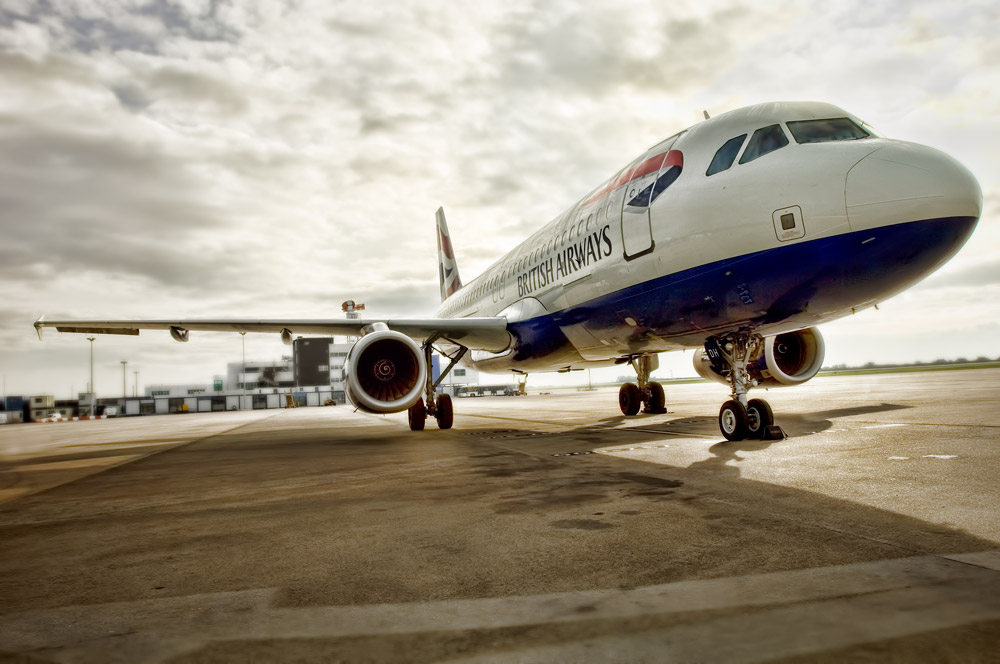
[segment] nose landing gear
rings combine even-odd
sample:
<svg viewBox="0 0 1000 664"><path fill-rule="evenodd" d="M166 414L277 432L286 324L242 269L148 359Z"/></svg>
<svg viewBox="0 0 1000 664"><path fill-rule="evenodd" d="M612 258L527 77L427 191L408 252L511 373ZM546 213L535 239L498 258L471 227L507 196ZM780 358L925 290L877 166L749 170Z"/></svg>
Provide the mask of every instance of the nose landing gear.
<svg viewBox="0 0 1000 664"><path fill-rule="evenodd" d="M642 406L644 412L650 414L659 414L666 413L665 394L663 387L657 382L649 380L651 374L658 366L657 355L641 355L636 357L629 358L629 363L637 373L637 384L631 383L626 383L621 386L619 394L619 406L624 415L629 416L636 415Z"/></svg>
<svg viewBox="0 0 1000 664"><path fill-rule="evenodd" d="M759 357L764 341L759 334L743 331L722 338L710 337L705 343L706 354L718 373L727 377L731 387L731 399L723 404L719 413L719 429L727 440L734 441L746 439L778 439L787 437L780 427L774 425L773 411L768 403L761 399L747 399L749 389L758 384L751 376L748 367L753 359Z"/></svg>

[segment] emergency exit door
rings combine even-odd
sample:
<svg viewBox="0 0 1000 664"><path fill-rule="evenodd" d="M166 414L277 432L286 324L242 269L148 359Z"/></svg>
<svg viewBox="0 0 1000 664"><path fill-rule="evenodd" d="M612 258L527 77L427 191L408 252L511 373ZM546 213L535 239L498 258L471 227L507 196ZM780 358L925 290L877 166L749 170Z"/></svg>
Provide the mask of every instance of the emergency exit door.
<svg viewBox="0 0 1000 664"><path fill-rule="evenodd" d="M625 187L621 211L621 224L624 253L625 260L631 260L652 252L654 247L648 200L644 205L640 198L649 196L648 188L655 180L659 169L655 169L652 173L633 180Z"/></svg>

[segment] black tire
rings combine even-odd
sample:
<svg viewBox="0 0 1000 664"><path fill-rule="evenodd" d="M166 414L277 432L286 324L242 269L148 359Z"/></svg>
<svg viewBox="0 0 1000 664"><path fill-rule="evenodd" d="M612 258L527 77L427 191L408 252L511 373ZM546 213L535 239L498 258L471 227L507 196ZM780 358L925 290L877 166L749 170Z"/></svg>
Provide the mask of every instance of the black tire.
<svg viewBox="0 0 1000 664"><path fill-rule="evenodd" d="M734 441L743 440L747 435L747 410L742 404L734 400L729 400L722 405L719 415L719 422L720 430L725 438L730 441Z"/></svg>
<svg viewBox="0 0 1000 664"><path fill-rule="evenodd" d="M641 392L636 384L630 383L626 383L621 386L619 394L619 403L622 413L627 416L637 415L642 404Z"/></svg>
<svg viewBox="0 0 1000 664"><path fill-rule="evenodd" d="M773 412L770 406L766 401L759 399L753 399L748 402L747 409L747 437L754 439L763 439L768 426L771 426L774 422Z"/></svg>
<svg viewBox="0 0 1000 664"><path fill-rule="evenodd" d="M435 415L440 429L444 430L452 428L453 423L453 405L451 396L447 394L440 394L437 399L437 407Z"/></svg>
<svg viewBox="0 0 1000 664"><path fill-rule="evenodd" d="M410 429L413 431L420 431L424 429L427 415L425 403L421 397L415 404L408 409L408 417Z"/></svg>
<svg viewBox="0 0 1000 664"><path fill-rule="evenodd" d="M659 414L666 413L665 400L665 393L662 385L656 382L649 382L648 386L650 393L650 397L645 406L644 412L651 414Z"/></svg>

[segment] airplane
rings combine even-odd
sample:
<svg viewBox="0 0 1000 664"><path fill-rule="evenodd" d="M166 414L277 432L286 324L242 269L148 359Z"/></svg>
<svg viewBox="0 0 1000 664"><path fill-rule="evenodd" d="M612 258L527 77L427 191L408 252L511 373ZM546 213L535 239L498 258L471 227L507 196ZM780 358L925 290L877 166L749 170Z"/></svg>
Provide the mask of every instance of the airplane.
<svg viewBox="0 0 1000 664"><path fill-rule="evenodd" d="M650 379L662 352L693 348L696 373L730 387L717 419L726 440L784 436L767 401L747 398L751 388L799 385L814 377L822 366L826 347L817 326L873 306L912 286L947 262L971 236L982 212L982 193L976 178L951 156L930 147L885 137L860 119L833 104L813 102L771 102L737 109L702 121L652 146L469 282L462 282L443 210L436 213L441 304L433 317L392 319L51 321L42 318L34 323L40 338L44 326L77 333L138 334L140 329L167 329L175 340L187 342L190 331L278 332L287 344L294 334L345 334L359 336L347 359L347 396L357 408L374 413L408 412L409 428L420 431L431 416L442 430L453 426L452 397L436 393L440 382L460 362L486 372L566 371L619 364L632 366L638 379L619 388L619 407L624 416L666 412L663 386ZM427 372L434 347L450 361L436 381Z"/></svg>

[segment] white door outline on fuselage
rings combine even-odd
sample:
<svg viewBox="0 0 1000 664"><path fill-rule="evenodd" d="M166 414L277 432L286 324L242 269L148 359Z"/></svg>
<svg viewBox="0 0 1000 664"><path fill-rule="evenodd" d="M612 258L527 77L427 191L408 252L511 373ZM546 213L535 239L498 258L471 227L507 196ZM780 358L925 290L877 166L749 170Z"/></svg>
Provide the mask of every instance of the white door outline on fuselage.
<svg viewBox="0 0 1000 664"><path fill-rule="evenodd" d="M623 249L623 256L627 262L654 252L655 244L650 208L653 202L673 180L661 184L660 178L665 176L671 168L679 169L670 175L676 180L684 161L681 153L672 149L677 140L685 131L671 137L650 149L639 161L611 186L615 189L618 182L624 182L624 186L619 193L622 197L620 204L620 220Z"/></svg>

